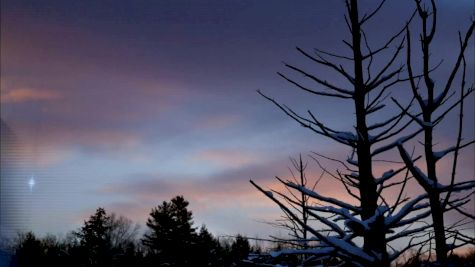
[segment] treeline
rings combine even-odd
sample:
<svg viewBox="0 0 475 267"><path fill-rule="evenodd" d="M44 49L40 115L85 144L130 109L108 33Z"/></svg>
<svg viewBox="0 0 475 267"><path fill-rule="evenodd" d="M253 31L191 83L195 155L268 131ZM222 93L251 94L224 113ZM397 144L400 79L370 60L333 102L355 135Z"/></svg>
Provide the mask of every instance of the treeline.
<svg viewBox="0 0 475 267"><path fill-rule="evenodd" d="M103 267L144 266L242 266L249 255L261 252L258 246L251 246L247 238L239 235L234 238L218 238L212 235L203 224L199 229L194 227L192 213L188 208L188 202L181 196L177 196L169 202L165 201L152 210L146 223L147 229L142 237L139 237L139 227L127 218L107 213L105 209L99 208L86 220L81 228L72 232L62 239L52 235L40 238L31 232L20 234L13 243L11 250L13 255L9 267L44 266L65 266L76 267L99 266Z"/></svg>
<svg viewBox="0 0 475 267"><path fill-rule="evenodd" d="M177 196L169 202L165 201L152 210L146 223L147 228L144 234L140 236L138 224L134 224L131 220L125 217L107 213L104 208L98 208L80 228L71 232L63 238L52 235L41 237L36 236L33 232L21 233L10 245L11 259L7 265L0 258L0 266L12 267L49 266L87 267L182 266L218 266L222 267L235 266L293 266L302 265L302 254L296 254L290 255L282 252L295 247L283 241L274 243L272 248L263 249L258 245L251 246L248 238L238 235L232 238L219 238L210 233L204 225L198 228L193 225L193 214L188 208L189 203L181 196ZM410 253L396 263L396 267L408 267L431 266L431 261L423 255L416 253ZM449 257L454 266L472 266L475 262L475 250L471 250L465 256L453 254ZM318 262L318 266L356 266L350 262L346 262L329 254L327 258Z"/></svg>

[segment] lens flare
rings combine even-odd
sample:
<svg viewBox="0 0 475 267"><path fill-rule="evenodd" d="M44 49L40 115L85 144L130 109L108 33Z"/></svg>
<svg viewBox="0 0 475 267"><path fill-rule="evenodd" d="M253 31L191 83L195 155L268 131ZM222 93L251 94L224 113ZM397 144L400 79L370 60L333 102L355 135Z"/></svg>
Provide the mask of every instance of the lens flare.
<svg viewBox="0 0 475 267"><path fill-rule="evenodd" d="M29 180L28 183L30 190L31 193L33 189L33 186L34 188L36 182L35 181L34 176L32 175Z"/></svg>

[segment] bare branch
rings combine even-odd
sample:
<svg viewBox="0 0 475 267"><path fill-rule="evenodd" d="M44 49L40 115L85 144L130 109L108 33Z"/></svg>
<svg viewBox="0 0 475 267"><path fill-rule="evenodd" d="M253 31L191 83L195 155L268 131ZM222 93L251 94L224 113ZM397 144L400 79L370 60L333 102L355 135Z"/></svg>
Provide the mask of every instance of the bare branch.
<svg viewBox="0 0 475 267"><path fill-rule="evenodd" d="M350 61L354 60L353 58L345 56L340 55L333 53L327 52L316 48L314 49L316 53L319 53L327 55L333 57L341 59L350 60Z"/></svg>
<svg viewBox="0 0 475 267"><path fill-rule="evenodd" d="M392 36L383 46L375 50L367 55L364 55L362 59L364 60L370 57L375 55L380 52L388 48L390 44L402 34L406 29L414 17L415 13L415 11L414 11L404 27L402 27L401 31L400 31Z"/></svg>
<svg viewBox="0 0 475 267"><path fill-rule="evenodd" d="M411 139L421 132L423 130L418 130L408 135L404 136L393 142L387 145L386 145L374 150L371 154L373 156L374 156L387 151L395 147L403 144Z"/></svg>
<svg viewBox="0 0 475 267"><path fill-rule="evenodd" d="M359 25L362 25L368 20L372 18L381 8L384 4L386 0L382 0L378 6L378 7L369 14L365 14L359 23L361 24Z"/></svg>
<svg viewBox="0 0 475 267"><path fill-rule="evenodd" d="M407 60L406 64L409 77L409 79L412 91L414 96L418 102L421 108L425 107L424 101L417 91L419 89L418 88L415 81L415 77L412 70L411 57L411 43L410 32L409 27L406 27L406 34L407 46L406 44L407 51L406 49L407 56Z"/></svg>
<svg viewBox="0 0 475 267"><path fill-rule="evenodd" d="M291 83L299 88L303 90L311 93L317 95L342 98L347 99L353 98L350 96L334 93L330 93L322 91L316 91L303 86L303 85L300 84L289 78L280 72L276 73L287 81Z"/></svg>
<svg viewBox="0 0 475 267"><path fill-rule="evenodd" d="M306 57L318 63L319 64L332 68L346 78L349 82L353 84L354 82L354 78L347 72L344 69L341 65L337 66L333 63L332 63L325 59L319 54L316 51L316 56L317 54L318 58L316 58L312 56L300 48L296 47L297 50Z"/></svg>
<svg viewBox="0 0 475 267"><path fill-rule="evenodd" d="M327 82L326 80L322 80L300 69L289 64L285 64L285 66L297 72L302 74L306 77L307 77L316 82L328 88L338 92L339 93L349 96L352 96L353 94L354 93L350 91L342 88L340 88Z"/></svg>
<svg viewBox="0 0 475 267"><path fill-rule="evenodd" d="M439 97L437 97L436 101L433 105L438 106L443 100L448 93L452 85L452 83L459 68L461 63L464 56L465 50L471 37L472 36L475 25L475 19L471 24L468 30L465 35L464 41L463 42L456 62L454 67L453 68L445 86L444 89Z"/></svg>

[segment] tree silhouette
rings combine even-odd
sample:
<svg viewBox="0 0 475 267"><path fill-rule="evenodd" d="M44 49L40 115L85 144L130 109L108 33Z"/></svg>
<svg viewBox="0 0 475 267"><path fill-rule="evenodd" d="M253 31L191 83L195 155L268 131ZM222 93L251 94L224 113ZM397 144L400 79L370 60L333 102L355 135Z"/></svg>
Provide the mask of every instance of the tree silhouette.
<svg viewBox="0 0 475 267"><path fill-rule="evenodd" d="M187 209L189 203L181 196L177 196L169 202L164 202L151 210L150 216L147 220L146 224L149 229L148 233L144 235L142 242L147 249L148 254L148 258L152 263L156 264L176 266L189 266L193 264L188 252L193 249L196 236L195 230L193 227L192 212Z"/></svg>
<svg viewBox="0 0 475 267"><path fill-rule="evenodd" d="M406 165L419 184L428 195L432 220L432 226L434 230L435 246L437 261L444 266L447 262L447 255L449 248L447 242L449 238L453 238L454 245L449 249L475 241L455 229L447 229L451 235L447 235L444 222L444 212L455 209L464 215L474 219L473 215L464 212L461 207L469 201L472 194L463 197L451 198L453 192L457 192L462 188L474 188L475 182L456 182L456 173L458 156L461 149L473 144L474 140L463 142L462 134L464 106L464 99L472 93L474 89L473 85L466 87L466 68L465 51L472 36L475 25L473 20L463 37L459 32L459 43L460 49L457 54L454 66L449 70L446 80L441 83L437 83L431 70L431 45L436 32L437 18L437 10L435 1L431 0L427 7L422 0L415 0L418 16L421 22L420 36L422 64L421 70L422 74L421 78L415 77L412 61L411 34L408 27L406 36L407 44L407 69L410 80L410 87L413 95L417 102L419 109L415 114L407 112L408 116L414 119L424 132L424 153L426 172L421 171L412 160L402 144L398 145L399 152ZM435 152L436 143L435 138L435 127L441 123L449 112L459 106L458 132L455 145ZM443 158L452 153L454 154L452 161L452 169L450 180L450 185L443 185L437 166ZM460 84L459 97L457 101L450 103L449 98L458 91L453 84L458 73L461 77ZM424 85L419 86L421 79ZM400 106L399 101L393 100ZM442 196L443 192L447 195Z"/></svg>
<svg viewBox="0 0 475 267"><path fill-rule="evenodd" d="M67 251L67 247L64 241L59 239L53 235L49 234L44 237L41 240L45 257L45 264L40 266L49 266L53 267L68 266L74 266L72 263Z"/></svg>
<svg viewBox="0 0 475 267"><path fill-rule="evenodd" d="M16 239L15 244L13 248L14 254L12 261L10 263L10 267L18 267L49 266L53 267L70 266L75 266L72 261L67 252L66 244L54 236L52 235L48 235L42 238L38 238L33 232L28 232L26 233L20 233Z"/></svg>
<svg viewBox="0 0 475 267"><path fill-rule="evenodd" d="M188 210L188 202L181 196L177 196L169 202L165 201L160 205L153 209L147 222L149 230L142 238L143 248L136 241L138 227L125 217L113 213L108 214L104 208L98 208L78 230L70 232L65 238L59 239L51 234L40 239L31 232L20 234L11 248L13 255L10 267L50 266L55 267L69 266L74 267L113 267L146 266L241 266L251 250L248 239L240 235L232 242L222 244L208 230L204 224L197 233L193 226L192 212Z"/></svg>
<svg viewBox="0 0 475 267"><path fill-rule="evenodd" d="M196 266L216 266L216 267L225 265L223 256L223 250L218 241L208 230L204 224L200 229L198 234L196 237L195 249L194 250L187 252L192 254Z"/></svg>
<svg viewBox="0 0 475 267"><path fill-rule="evenodd" d="M81 251L83 253L82 257L83 263L87 266L110 266L112 258L112 246L110 233L111 227L111 217L107 215L106 211L102 208L98 208L94 214L90 216L89 220L85 221L84 224L79 231L75 233L76 237L79 239Z"/></svg>
<svg viewBox="0 0 475 267"><path fill-rule="evenodd" d="M135 246L135 241L138 234L139 228L140 228L138 224L134 224L131 220L123 216L119 216L114 213L110 214L110 239L112 247L119 250L124 249Z"/></svg>
<svg viewBox="0 0 475 267"><path fill-rule="evenodd" d="M94 214L90 217L78 231L73 232L73 236L69 239L68 246L68 250L71 255L80 266L125 266L136 265L142 259L136 245L136 237L138 229L138 225L134 225L130 220L122 216L118 216L113 213L109 215L104 208L98 208Z"/></svg>
<svg viewBox="0 0 475 267"><path fill-rule="evenodd" d="M287 195L292 200L286 200L287 203L298 216L305 227L300 224L293 219L290 214L284 212L284 214L280 219L275 222L269 222L271 225L288 231L289 237L270 237L280 245L285 245L286 248L296 248L304 250L316 245L314 241L308 238L309 212L307 207L311 204L309 196L303 192L293 192L292 188L286 185L281 179L277 177L277 180L282 183L285 189L280 191L272 190L272 192L278 195ZM289 168L291 175L292 182L296 185L308 188L314 190L324 173L317 179L313 181L309 181L306 172L308 166L308 162L303 162L301 154L298 159L290 158L292 168ZM306 255L300 255L301 261L306 263Z"/></svg>
<svg viewBox="0 0 475 267"><path fill-rule="evenodd" d="M407 207L401 207L401 213L396 213L401 202L388 203L382 194L383 189L393 186L389 180L405 169L403 167L395 171L389 170L381 177L375 177L373 164L376 157L417 135L420 131L404 133L412 121L403 121L404 112L399 112L387 119L375 122L372 116L385 107L384 103L389 89L407 80L399 76L403 73L403 66L395 66L404 45L403 33L407 25L390 37L378 48L371 48L364 27L378 12L384 4L384 0L373 10L361 16L357 0L345 0L346 10L345 20L350 33L350 40L343 41L350 49L351 55L343 55L316 49L313 54L297 48L303 56L320 66L336 72L347 85L341 86L335 82L331 82L291 64L284 64L289 69L325 89L313 89L283 73L277 73L284 79L301 90L317 96L334 98L349 102L354 108L354 129L349 131L334 129L325 124L320 116L309 110L307 115L303 115L267 96L260 92L259 93L278 107L287 115L304 127L318 134L345 146L352 151L345 162L337 161L344 167L344 171L338 171L334 176L344 187L354 202L346 202L326 196L291 181L280 180L283 184L308 196L314 201L322 204L308 207L309 216L326 226L323 232L316 228L307 225L289 208L297 203L285 195L274 195L252 182L254 186L275 202L296 222L309 231L320 243L320 249L312 249L312 258L326 257L330 254L367 266L389 266L391 259L387 250L388 242L386 235L390 228L410 224L411 220L407 218L412 211L411 207L424 199L411 203L406 203ZM364 238L362 247L353 241L358 237ZM380 57L389 53L389 59ZM293 205L286 205L287 200ZM390 54L388 49L394 49Z"/></svg>
<svg viewBox="0 0 475 267"><path fill-rule="evenodd" d="M139 264L142 260L142 256L137 243L137 237L139 228L139 224L134 224L131 220L123 216L119 216L114 213L110 214L110 237L113 254L113 259L114 267L129 266L135 266Z"/></svg>
<svg viewBox="0 0 475 267"><path fill-rule="evenodd" d="M345 201L327 196L298 182L276 178L283 184L297 193L290 196L274 190L268 191L250 180L256 188L277 204L292 221L306 229L313 240L319 240L318 248L286 250L280 252L290 254L310 254L311 260L333 256L364 266L387 266L404 252L415 247L421 250L428 244L431 251L432 234L428 229L434 227L437 254L444 264L449 247L445 238L452 237L454 241L450 248L473 242L473 238L453 229L444 229L443 213L452 208L473 219L472 215L459 208L470 200L471 195L449 199L452 193L473 188L474 182L455 183L455 173L458 151L474 142L463 143L461 137L464 98L473 91L473 86L465 91L465 60L464 53L474 28L473 22L464 37L460 36L460 48L455 65L449 72L448 79L442 86L439 95L435 95L431 66L429 64L430 52L429 48L435 31L436 15L435 1L431 0L431 9L426 9L421 0L416 0L416 9L403 28L389 38L378 48L372 47L364 27L381 9L386 1L382 0L373 10L361 16L357 0L346 0L345 22L350 32L350 41L342 40L350 48L351 56L315 49L313 54L297 47L302 55L321 67L330 69L341 76L341 81L330 81L292 64L285 63L285 67L320 87L314 88L285 74L277 73L292 85L308 93L321 97L329 97L350 102L354 108L354 129L350 131L331 128L322 120L323 116L308 110L306 114L302 114L258 91L264 97L301 125L319 135L332 140L349 148L351 152L345 161L316 154L337 163L342 168L332 173L316 161L329 177L334 178L342 184L352 201ZM433 129L454 107L460 107L458 135L456 145L443 151L434 151ZM412 72L409 24L418 13L423 25L421 32L422 58L422 75ZM413 99L406 105L401 105L397 100L393 99L400 110L396 110L389 117L375 121L374 116L387 106L391 87L406 85L412 89ZM416 167L416 161L421 157L413 157L402 146L420 133L424 133L424 152L428 174L424 173ZM454 153L450 186L439 185L436 173L436 161L450 153ZM398 148L404 162L391 162L400 166L395 170L388 168L379 178L375 174L374 161L388 161L377 157ZM301 204L292 197L300 193L308 196L315 204L307 206L308 216L321 224L312 226L294 210ZM453 94L449 91L461 65L462 66L460 99L451 104L447 101ZM424 193L411 197L405 197L406 186L412 177L425 189ZM407 48L407 65L395 66L405 45ZM403 239L408 245L397 249L391 243ZM385 192L389 188L399 189L395 199ZM425 84L426 89L425 95L418 90L421 79ZM416 101L421 109L412 114L411 107ZM421 221L432 215L433 223L425 224ZM361 236L363 243L356 242ZM432 15L432 23L427 21ZM421 127L411 127L417 123ZM387 51L394 46L393 52Z"/></svg>
<svg viewBox="0 0 475 267"><path fill-rule="evenodd" d="M35 236L33 232L28 232L25 234L20 234L18 237L17 244L15 248L15 257L11 263L10 266L26 267L33 266L37 264L45 264L44 253L44 249L42 245L40 240Z"/></svg>
<svg viewBox="0 0 475 267"><path fill-rule="evenodd" d="M245 259L247 259L248 256L251 251L251 247L247 238L243 236L238 234L235 239L231 245L231 251L230 251L232 262L237 263Z"/></svg>

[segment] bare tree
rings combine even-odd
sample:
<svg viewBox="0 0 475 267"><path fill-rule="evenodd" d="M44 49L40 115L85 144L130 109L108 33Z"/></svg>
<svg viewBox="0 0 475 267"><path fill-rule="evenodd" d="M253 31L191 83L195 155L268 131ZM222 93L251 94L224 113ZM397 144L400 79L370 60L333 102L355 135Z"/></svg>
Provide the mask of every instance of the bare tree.
<svg viewBox="0 0 475 267"><path fill-rule="evenodd" d="M137 223L134 224L129 218L113 213L110 216L110 222L111 228L109 233L111 241L111 245L115 248L125 249L136 245L137 241L137 237L139 233L140 225Z"/></svg>
<svg viewBox="0 0 475 267"><path fill-rule="evenodd" d="M396 66L396 60L403 49L405 41L404 34L407 24L398 32L389 38L381 47L374 49L370 47L367 36L362 27L384 6L384 0L372 11L359 17L358 0L346 0L347 13L345 20L351 35L351 41L342 41L350 48L352 55L348 56L317 50L313 55L297 47L301 54L319 65L336 71L349 85L346 89L290 64L284 64L287 68L309 79L325 89L321 90L312 89L281 73L278 74L292 84L305 91L315 95L336 98L353 102L355 118L354 131L341 131L330 128L309 110L307 116L299 114L292 109L259 92L297 122L319 135L329 138L350 148L352 152L346 163L342 162L346 172L338 171L335 175L345 186L348 193L355 199L355 203L349 203L322 195L312 190L289 181L280 181L286 185L307 195L311 198L324 204L308 207L310 216L329 228L331 232L323 234L320 230L306 225L280 200L251 181L254 186L263 192L276 203L297 222L322 243L321 250L311 250L314 258L331 254L365 266L389 266L390 262L403 251L416 245L411 242L407 247L389 254L387 250L388 242L422 232L428 227L422 227L386 238L391 229L407 226L429 215L430 211L419 212L429 206L425 203L426 195L421 195L411 200L401 197L404 186L409 178L407 174L400 182L387 183L394 177L405 170L404 166L397 170L389 170L380 177L375 177L373 173L373 163L375 156L390 150L412 138L423 130L418 130L402 135L413 120L404 120L405 114L409 108L410 104L389 119L372 124L368 124L368 118L376 112L384 108L389 89L409 79L400 77L403 73L404 65ZM383 189L402 184L400 196L394 203L389 203L382 195ZM394 46L394 51L384 61L379 58L386 51ZM344 67L345 63L336 63L337 60L344 61L354 70L350 72ZM363 237L362 249L353 239ZM381 62L379 69L373 65L377 57ZM283 197L288 201L292 202L289 198ZM335 60L330 62L329 57Z"/></svg>
<svg viewBox="0 0 475 267"><path fill-rule="evenodd" d="M323 195L316 190L290 180L277 179L288 188L308 197L312 204L306 204L307 217L301 217L295 208L300 206L295 193L290 195L275 191L267 191L251 180L252 184L280 207L292 221L307 230L309 236L304 240L315 240L319 242L317 248L286 250L281 253L309 255L308 261L333 256L360 266L387 266L406 251L416 248L418 255L432 251L432 239L436 240L436 251L440 262L445 262L447 252L454 247L473 242L473 238L465 235L456 229L464 223L457 223L451 226L444 225L443 213L454 209L473 220L473 216L459 208L470 200L471 194L453 199L451 195L474 188L475 182L454 182L459 150L470 145L473 141L462 143L463 100L473 91L473 84L468 90L465 86L466 65L464 53L474 28L473 21L464 38L460 37L460 51L455 64L438 96L434 96L434 82L431 77L432 70L429 64L429 47L435 32L435 3L431 1L432 13L421 5L421 0L416 0L416 9L401 30L390 37L380 48L372 49L363 27L383 7L385 0L381 1L376 8L360 17L357 0L345 0L347 14L344 19L351 34L351 41L342 41L351 49L351 56L316 50L311 54L297 47L301 54L318 65L336 71L349 86L340 86L291 64L284 64L288 69L315 83L324 89L314 89L282 73L277 74L301 90L318 96L329 97L349 101L354 105L354 131L342 131L331 128L310 110L304 115L258 91L264 97L305 128L350 148L351 152L345 162L317 154L315 155L337 162L343 168L331 173L316 160L317 164L327 175L341 182L353 201L347 202ZM451 110L460 107L458 133L456 145L442 151L434 152L433 129ZM374 123L369 123L369 118L385 107L390 89L399 84L410 84L414 97L405 107L393 99L400 110L387 119ZM421 37L423 56L423 73L415 76L411 64L411 50L409 25L416 13L421 17L423 26ZM403 160L396 170L388 170L379 177L375 177L373 164L381 154L397 148ZM418 158L404 150L403 144L415 137L422 132L425 138L424 151L428 174L424 174L416 165ZM454 153L450 185L440 186L436 173L436 162L449 153ZM407 198L404 193L408 183L413 177L425 189L422 194ZM453 94L451 88L461 67L461 97L450 105L448 100ZM406 43L407 53L407 72L404 65L394 66ZM383 192L391 187L400 187L396 199L388 199ZM421 79L425 83L428 97L425 101L418 88ZM403 238L407 244L401 248L395 248L392 243ZM410 110L414 101L419 103L420 111L415 113ZM428 31L428 18L432 14L432 29ZM432 224L424 220L432 215ZM454 242L449 245L445 242L450 237ZM414 122L421 127L409 127ZM319 225L311 224L311 220L318 221ZM387 52L394 46L393 53Z"/></svg>
<svg viewBox="0 0 475 267"><path fill-rule="evenodd" d="M275 222L267 222L274 226L288 231L289 238L271 236L273 242L284 245L284 247L301 249L305 250L316 245L315 240L308 239L308 231L306 227L302 227L299 223L292 219L291 215L285 212L284 213L281 218ZM303 192L296 192L290 187L283 183L281 178L277 177L276 178L284 187L282 191L272 190L273 193L281 196L287 196L292 200L287 200L283 198L287 205L292 208L293 212L298 215L303 224L308 225L310 219L308 208L307 208L310 204L310 197ZM323 173L319 178L309 182L306 172L308 162L303 162L301 153L298 159L293 158L289 158L293 167L289 169L293 183L299 186L314 189L322 177ZM304 264L307 258L303 254L301 260Z"/></svg>
<svg viewBox="0 0 475 267"><path fill-rule="evenodd" d="M459 41L460 49L456 57L455 63L449 72L446 81L436 83L431 71L431 46L436 32L437 18L437 10L435 1L431 0L429 5L423 5L423 0L415 0L418 16L421 22L421 28L420 38L422 61L422 75L417 78L414 74L412 63L411 35L409 27L406 31L407 53L407 71L409 76L410 88L419 108L418 114L407 113L420 127L423 131L424 137L424 152L426 169L425 173L416 166L402 144L398 145L399 152L406 165L419 184L429 196L430 205L435 241L435 248L437 259L444 266L447 262L447 252L455 246L448 246L447 241L450 236L459 241L458 246L474 240L466 240L461 233L455 232L452 236L445 231L444 213L449 210L455 209L473 219L473 215L467 214L460 207L470 201L471 194L453 199L451 197L456 188L468 188L475 186L474 182L456 182L456 175L457 163L460 149L473 144L474 140L463 142L462 138L464 99L474 91L473 83L467 88L466 81L466 70L465 51L473 34L475 24L473 20L464 36L459 33ZM455 145L440 151L435 151L436 142L434 138L435 127L441 123L449 112L458 107L459 109L458 131ZM450 185L441 185L441 178L437 171L437 164L450 153L453 153L452 168L450 179ZM457 100L450 103L449 98L455 94L457 90L454 84L457 75L461 75L459 92L460 96ZM422 79L423 84L421 89L419 85ZM402 108L398 101L393 100ZM446 192L445 196L441 195Z"/></svg>

